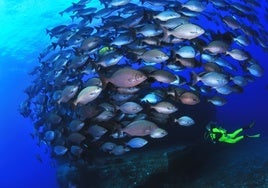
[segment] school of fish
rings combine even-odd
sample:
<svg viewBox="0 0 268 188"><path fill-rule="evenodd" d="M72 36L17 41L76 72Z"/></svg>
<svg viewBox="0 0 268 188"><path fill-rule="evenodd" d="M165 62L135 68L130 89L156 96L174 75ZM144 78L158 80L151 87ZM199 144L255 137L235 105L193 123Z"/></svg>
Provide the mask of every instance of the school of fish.
<svg viewBox="0 0 268 188"><path fill-rule="evenodd" d="M146 147L155 139L159 139L168 136L165 126L182 126L186 128L190 126L198 126L198 122L183 112L183 105L197 105L203 100L219 107L227 103L225 96L234 93L242 93L245 86L264 74L262 66L247 49L252 45L257 46L264 51L268 51L268 33L256 13L263 6L256 0L243 0L239 1L225 0L167 0L163 1L153 0L99 0L101 6L97 7L89 0L81 0L60 12L60 15L70 15L71 19L69 24L62 24L46 30L51 39L51 43L40 53L39 64L29 73L34 77L32 83L24 90L28 98L20 104L19 111L25 117L30 117L34 124L35 132L31 135L37 139L39 144L46 144L50 150L52 156L71 159L84 159L93 148L98 148L98 152L103 152L109 155L121 155L136 149Z"/></svg>

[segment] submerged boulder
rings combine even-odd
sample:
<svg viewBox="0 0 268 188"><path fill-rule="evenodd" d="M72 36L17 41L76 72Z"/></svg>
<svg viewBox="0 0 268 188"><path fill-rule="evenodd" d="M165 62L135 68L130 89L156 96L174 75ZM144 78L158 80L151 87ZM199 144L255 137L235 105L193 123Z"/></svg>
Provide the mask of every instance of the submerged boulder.
<svg viewBox="0 0 268 188"><path fill-rule="evenodd" d="M81 163L76 166L72 166L67 163L59 167L57 175L58 181L62 187L68 187L70 183L77 183L76 186L79 187L95 188L102 187L111 187L116 188L129 187L127 188L135 187L144 183L150 179L154 175L163 173L167 173L173 161L181 155L186 151L186 146L181 145L169 148L158 149L146 152L137 152L134 154L126 154L122 157L110 157L109 159L105 158L99 158L95 160L94 164L90 165L84 165Z"/></svg>

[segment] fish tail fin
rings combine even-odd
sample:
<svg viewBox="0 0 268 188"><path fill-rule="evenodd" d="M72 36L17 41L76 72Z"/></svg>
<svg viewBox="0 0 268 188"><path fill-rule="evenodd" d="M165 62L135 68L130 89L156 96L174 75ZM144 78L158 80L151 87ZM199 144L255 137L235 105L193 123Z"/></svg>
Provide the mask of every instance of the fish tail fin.
<svg viewBox="0 0 268 188"><path fill-rule="evenodd" d="M75 20L73 19L77 16L75 15L71 15L70 17L73 22Z"/></svg>
<svg viewBox="0 0 268 188"><path fill-rule="evenodd" d="M181 85L181 80L179 76L177 75L175 75L176 79L176 80L169 84L174 85L178 86Z"/></svg>
<svg viewBox="0 0 268 188"><path fill-rule="evenodd" d="M151 111L153 107L149 102L150 101L145 101L147 102L143 103L143 108L145 112L151 112Z"/></svg>
<svg viewBox="0 0 268 188"><path fill-rule="evenodd" d="M75 7L79 4L78 3L72 2L72 6Z"/></svg>
<svg viewBox="0 0 268 188"><path fill-rule="evenodd" d="M161 27L162 31L163 29L164 36L163 37L163 41L166 41L171 34L170 31L162 26Z"/></svg>
<svg viewBox="0 0 268 188"><path fill-rule="evenodd" d="M109 79L103 75L101 74L99 74L99 77L102 83L102 90L104 90L109 82Z"/></svg>
<svg viewBox="0 0 268 188"><path fill-rule="evenodd" d="M123 142L123 146L125 147L129 146L129 143L127 142Z"/></svg>
<svg viewBox="0 0 268 188"><path fill-rule="evenodd" d="M46 29L46 34L49 34L50 32L50 30L48 29Z"/></svg>
<svg viewBox="0 0 268 188"><path fill-rule="evenodd" d="M75 52L75 53L78 57L78 55L83 55L83 50L78 47L72 47Z"/></svg>
<svg viewBox="0 0 268 188"><path fill-rule="evenodd" d="M171 51L170 59L175 60L176 60L176 55L177 57L175 50L173 48Z"/></svg>
<svg viewBox="0 0 268 188"><path fill-rule="evenodd" d="M97 31L97 33L100 31L101 27L95 26L94 27Z"/></svg>
<svg viewBox="0 0 268 188"><path fill-rule="evenodd" d="M175 88L174 93L174 100L177 101L181 101L180 98L180 96L177 90Z"/></svg>
<svg viewBox="0 0 268 188"><path fill-rule="evenodd" d="M42 58L39 54L38 60L40 61L38 62L41 62Z"/></svg>
<svg viewBox="0 0 268 188"><path fill-rule="evenodd" d="M187 84L187 82L186 78L183 77L178 75L179 79L178 77L179 82L179 86Z"/></svg>
<svg viewBox="0 0 268 188"><path fill-rule="evenodd" d="M130 28L129 31L132 38L136 38L136 34L137 36L136 31L136 30L132 28Z"/></svg>
<svg viewBox="0 0 268 188"><path fill-rule="evenodd" d="M142 103L146 103L150 102L146 99L142 99L144 98L140 99L140 102Z"/></svg>
<svg viewBox="0 0 268 188"><path fill-rule="evenodd" d="M107 9L109 5L107 4L109 3L101 3L104 5L105 9Z"/></svg>
<svg viewBox="0 0 268 188"><path fill-rule="evenodd" d="M194 72L191 72L191 82L192 80L191 85L193 86L200 80L199 76Z"/></svg>
<svg viewBox="0 0 268 188"><path fill-rule="evenodd" d="M120 110L120 106L119 106L115 104L112 105L114 106L116 111Z"/></svg>
<svg viewBox="0 0 268 188"><path fill-rule="evenodd" d="M249 64L250 63L244 62L239 62L240 65L243 70L243 71L248 72L247 68Z"/></svg>
<svg viewBox="0 0 268 188"><path fill-rule="evenodd" d="M143 20L152 20L153 18L153 14L149 11L145 9L144 8L143 16ZM142 4L147 1L144 0Z"/></svg>
<svg viewBox="0 0 268 188"><path fill-rule="evenodd" d="M78 101L76 100L72 103L74 108L75 107L76 107L78 103Z"/></svg>
<svg viewBox="0 0 268 188"><path fill-rule="evenodd" d="M73 111L76 110L79 105L76 99L74 102L70 103L70 107Z"/></svg>
<svg viewBox="0 0 268 188"><path fill-rule="evenodd" d="M52 42L53 50L56 49L56 48L58 44L54 42Z"/></svg>
<svg viewBox="0 0 268 188"><path fill-rule="evenodd" d="M208 49L208 47L206 46L201 46L197 49L201 52L199 53L203 53L207 51Z"/></svg>
<svg viewBox="0 0 268 188"><path fill-rule="evenodd" d="M59 104L60 106L61 100L60 98L57 102L58 106Z"/></svg>
<svg viewBox="0 0 268 188"><path fill-rule="evenodd" d="M138 62L140 64L141 63L141 59L140 56L132 52L130 52L127 54L127 58L131 60L131 61Z"/></svg>
<svg viewBox="0 0 268 188"><path fill-rule="evenodd" d="M92 143L98 141L99 139L100 138L96 137L92 139L91 142Z"/></svg>

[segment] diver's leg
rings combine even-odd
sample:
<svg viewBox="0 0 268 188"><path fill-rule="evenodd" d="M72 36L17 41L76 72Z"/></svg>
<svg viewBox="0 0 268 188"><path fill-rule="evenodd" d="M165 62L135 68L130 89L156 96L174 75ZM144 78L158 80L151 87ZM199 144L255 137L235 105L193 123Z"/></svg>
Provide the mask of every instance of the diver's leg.
<svg viewBox="0 0 268 188"><path fill-rule="evenodd" d="M236 130L232 133L230 133L229 132L228 137L233 138L234 138L240 133L243 131L243 128L241 128Z"/></svg>
<svg viewBox="0 0 268 188"><path fill-rule="evenodd" d="M234 144L238 142L244 138L243 134L242 136L239 136L235 138L231 139L226 139L225 142L229 143Z"/></svg>
<svg viewBox="0 0 268 188"><path fill-rule="evenodd" d="M256 134L256 135L249 136L249 135L244 136L244 135L236 137L237 138L234 138L230 139L232 138L227 138L221 141L232 144L234 144L238 142L244 138L246 137L247 138L256 138L260 137L260 134Z"/></svg>

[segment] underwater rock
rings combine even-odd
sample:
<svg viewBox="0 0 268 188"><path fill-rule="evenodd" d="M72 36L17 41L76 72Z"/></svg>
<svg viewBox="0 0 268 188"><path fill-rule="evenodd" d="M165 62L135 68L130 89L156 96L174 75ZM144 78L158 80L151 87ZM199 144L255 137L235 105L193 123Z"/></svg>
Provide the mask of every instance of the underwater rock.
<svg viewBox="0 0 268 188"><path fill-rule="evenodd" d="M70 165L70 164L67 163L65 164L58 165L57 170L57 177L58 183L60 187L69 187L69 186L73 181L74 179L78 178L77 170L79 170L75 167Z"/></svg>
<svg viewBox="0 0 268 188"><path fill-rule="evenodd" d="M57 171L57 177L58 181L62 187L67 187L70 181L75 182L77 187L85 187L89 188L108 187L119 188L126 187L130 188L135 187L144 183L154 174L164 173L168 172L171 164L185 152L186 146L175 146L174 147L158 149L146 152L147 153L135 153L135 155L130 154L126 154L122 157L111 157L108 159L102 158L96 159L95 164L89 165L85 165L81 164L73 167L68 163L60 166Z"/></svg>

